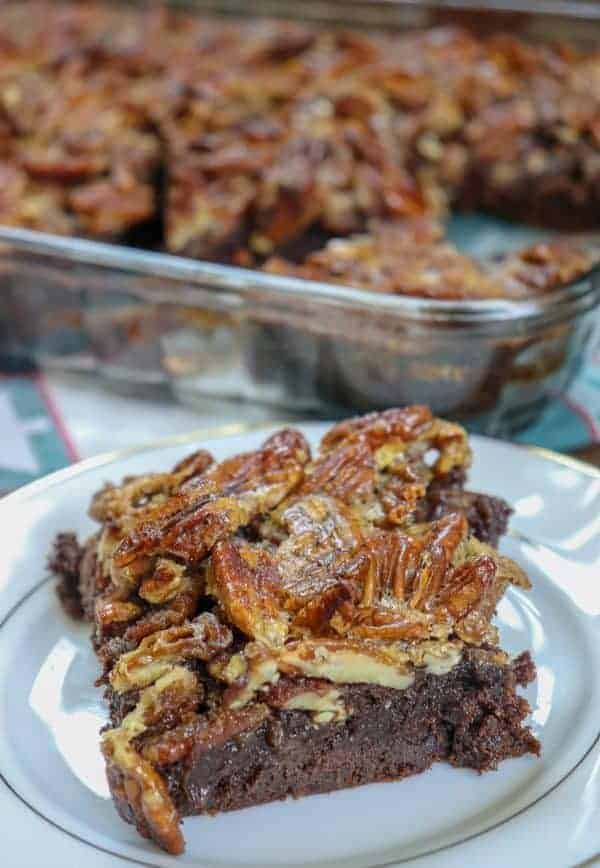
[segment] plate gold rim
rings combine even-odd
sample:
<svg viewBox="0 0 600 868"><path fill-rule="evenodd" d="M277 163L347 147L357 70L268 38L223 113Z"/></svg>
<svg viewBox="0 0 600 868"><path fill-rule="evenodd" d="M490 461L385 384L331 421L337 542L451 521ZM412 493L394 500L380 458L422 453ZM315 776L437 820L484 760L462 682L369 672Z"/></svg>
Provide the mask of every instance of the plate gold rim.
<svg viewBox="0 0 600 868"><path fill-rule="evenodd" d="M275 429L282 426L293 425L300 427L317 424L335 424L328 420L308 420L301 422L284 419L258 422L236 422L216 426L202 427L185 432L156 439L144 444L138 444L115 450L106 451L82 460L40 478L17 489L0 500L0 508L9 507L13 504L27 500L33 496L73 477L126 458L172 446L188 444L203 440L226 439L255 431ZM477 438L501 444L536 455L544 460L578 472L591 479L600 479L600 469L585 461L541 446L506 441L480 434L472 434Z"/></svg>

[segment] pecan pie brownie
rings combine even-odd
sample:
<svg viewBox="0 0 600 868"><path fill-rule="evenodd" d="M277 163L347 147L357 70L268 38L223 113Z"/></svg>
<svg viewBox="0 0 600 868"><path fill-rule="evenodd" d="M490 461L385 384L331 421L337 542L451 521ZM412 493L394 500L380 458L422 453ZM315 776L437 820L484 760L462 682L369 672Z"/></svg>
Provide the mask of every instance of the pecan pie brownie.
<svg viewBox="0 0 600 868"><path fill-rule="evenodd" d="M471 454L464 429L435 417L423 406L410 406L350 420L331 427L313 456L303 434L287 428L269 437L259 449L217 462L202 449L166 472L126 478L120 485L107 485L93 498L89 512L100 528L81 548L72 534L58 537L50 562L68 609L93 621L93 637L111 718L101 737L109 784L120 816L174 855L184 850L180 818L418 774L439 760L485 772L506 758L539 753L540 745L523 722L530 708L515 689L536 678L528 651L513 659L502 650L491 616L509 584L528 589L529 581L518 565L493 548L511 512L503 501L463 489Z"/></svg>

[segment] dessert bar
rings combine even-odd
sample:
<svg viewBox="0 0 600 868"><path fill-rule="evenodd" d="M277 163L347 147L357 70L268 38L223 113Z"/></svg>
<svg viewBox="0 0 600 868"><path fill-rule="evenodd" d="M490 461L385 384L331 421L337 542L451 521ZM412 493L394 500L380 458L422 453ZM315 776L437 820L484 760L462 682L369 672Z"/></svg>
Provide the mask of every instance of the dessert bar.
<svg viewBox="0 0 600 868"><path fill-rule="evenodd" d="M503 759L539 753L539 744L524 722L530 708L516 688L535 679L535 667L527 651L514 658L502 650L492 619L498 602L510 584L526 590L530 583L520 567L495 549L511 509L500 499L464 489L471 453L464 429L433 416L424 406L409 406L338 423L325 434L314 454L302 433L286 428L268 437L260 448L217 462L202 448L169 471L127 478L96 493L89 510L99 529L81 545L71 533L58 536L50 561L65 608L90 620L110 717L101 738L111 792L120 816L171 854L183 851L181 817L232 810L292 796L296 797L417 774L440 760L481 772L496 768ZM389 793L402 803L402 789Z"/></svg>

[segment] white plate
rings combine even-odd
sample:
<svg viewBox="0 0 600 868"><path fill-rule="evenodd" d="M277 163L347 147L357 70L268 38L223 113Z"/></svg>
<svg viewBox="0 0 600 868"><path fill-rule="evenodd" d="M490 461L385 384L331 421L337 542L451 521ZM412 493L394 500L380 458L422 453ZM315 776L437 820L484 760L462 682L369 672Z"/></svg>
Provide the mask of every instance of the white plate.
<svg viewBox="0 0 600 868"><path fill-rule="evenodd" d="M8 868L39 866L193 865L202 868L272 868L279 866L346 866L352 868L413 863L419 866L573 866L600 853L600 639L600 473L582 464L475 436L471 486L506 497L516 508L511 535L502 546L528 570L535 587L530 594L510 589L497 614L504 647L513 652L530 648L538 666L538 681L526 692L533 709L532 724L544 747L541 759L529 757L504 762L498 772L481 776L442 765L411 779L255 808L215 817L185 820L186 853L177 859L162 854L117 817L108 795L98 748L98 729L106 718L99 693L92 685L98 667L90 649L87 626L75 626L62 613L46 573L45 558L55 533L70 528L84 535L93 527L85 513L91 496L106 479L169 466L201 442L219 458L258 445L266 437L264 430L222 439L176 438L159 446L92 459L33 484L0 502L3 559L0 565L0 809L3 863ZM327 426L314 424L302 427L314 443Z"/></svg>

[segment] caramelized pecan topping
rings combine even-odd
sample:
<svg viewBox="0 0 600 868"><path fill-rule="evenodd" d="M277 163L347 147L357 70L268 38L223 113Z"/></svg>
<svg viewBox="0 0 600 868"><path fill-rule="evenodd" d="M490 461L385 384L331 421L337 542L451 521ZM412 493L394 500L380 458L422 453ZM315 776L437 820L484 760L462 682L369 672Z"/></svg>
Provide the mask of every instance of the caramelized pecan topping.
<svg viewBox="0 0 600 868"><path fill-rule="evenodd" d="M421 542L421 553L415 577L410 604L413 608L427 610L431 608L438 592L445 581L451 561L458 546L467 537L468 527L465 517L455 513L447 516L435 522L427 529Z"/></svg>
<svg viewBox="0 0 600 868"><path fill-rule="evenodd" d="M266 441L262 449L226 460L183 485L162 504L150 509L118 545L113 555L112 579L115 586L131 586L146 568L147 558L160 554L167 554L198 562L209 553L215 544L249 523L256 517L276 507L301 480L303 467L309 457L309 449L302 435L289 429L278 433Z"/></svg>
<svg viewBox="0 0 600 868"><path fill-rule="evenodd" d="M94 496L89 511L90 517L101 523L110 522L120 524L119 520L128 517L135 519L157 501L162 502L184 482L203 473L214 462L211 453L200 449L175 466L171 473L151 474L125 479L121 486L107 485Z"/></svg>
<svg viewBox="0 0 600 868"><path fill-rule="evenodd" d="M230 629L224 625L211 613L203 613L192 621L150 634L144 638L136 649L121 656L112 670L109 678L112 688L119 692L147 686L155 681L179 662L190 659L209 660L232 643L232 635Z"/></svg>
<svg viewBox="0 0 600 868"><path fill-rule="evenodd" d="M288 534L279 545L274 557L278 567L287 608L293 611L306 603L311 597L336 583L338 570L349 558L362 542L364 533L361 520L347 505L331 497L320 495L309 495L294 502L283 510L278 517L278 522Z"/></svg>
<svg viewBox="0 0 600 868"><path fill-rule="evenodd" d="M443 475L458 467L469 467L471 460L471 453L466 434L462 426L433 417L430 410L424 406L415 405L399 409L393 409L368 415L343 422L333 427L322 440L322 449L327 451L343 442L355 442L359 438L364 437L372 450L385 450L377 453L378 463L384 467L391 462L387 450L391 446L392 459L401 446L405 447L415 444L419 447L418 452L421 458L430 448L436 450L437 457L432 469L435 474Z"/></svg>
<svg viewBox="0 0 600 868"><path fill-rule="evenodd" d="M465 432L460 426L434 418L426 407L414 406L370 415L335 425L325 436L321 444L321 454L307 469L306 478L300 490L318 490L320 485L335 497L353 505L367 520L382 524L402 525L408 519L434 478L444 477L456 469L469 467L471 456ZM429 452L438 453L433 464L428 462Z"/></svg>

